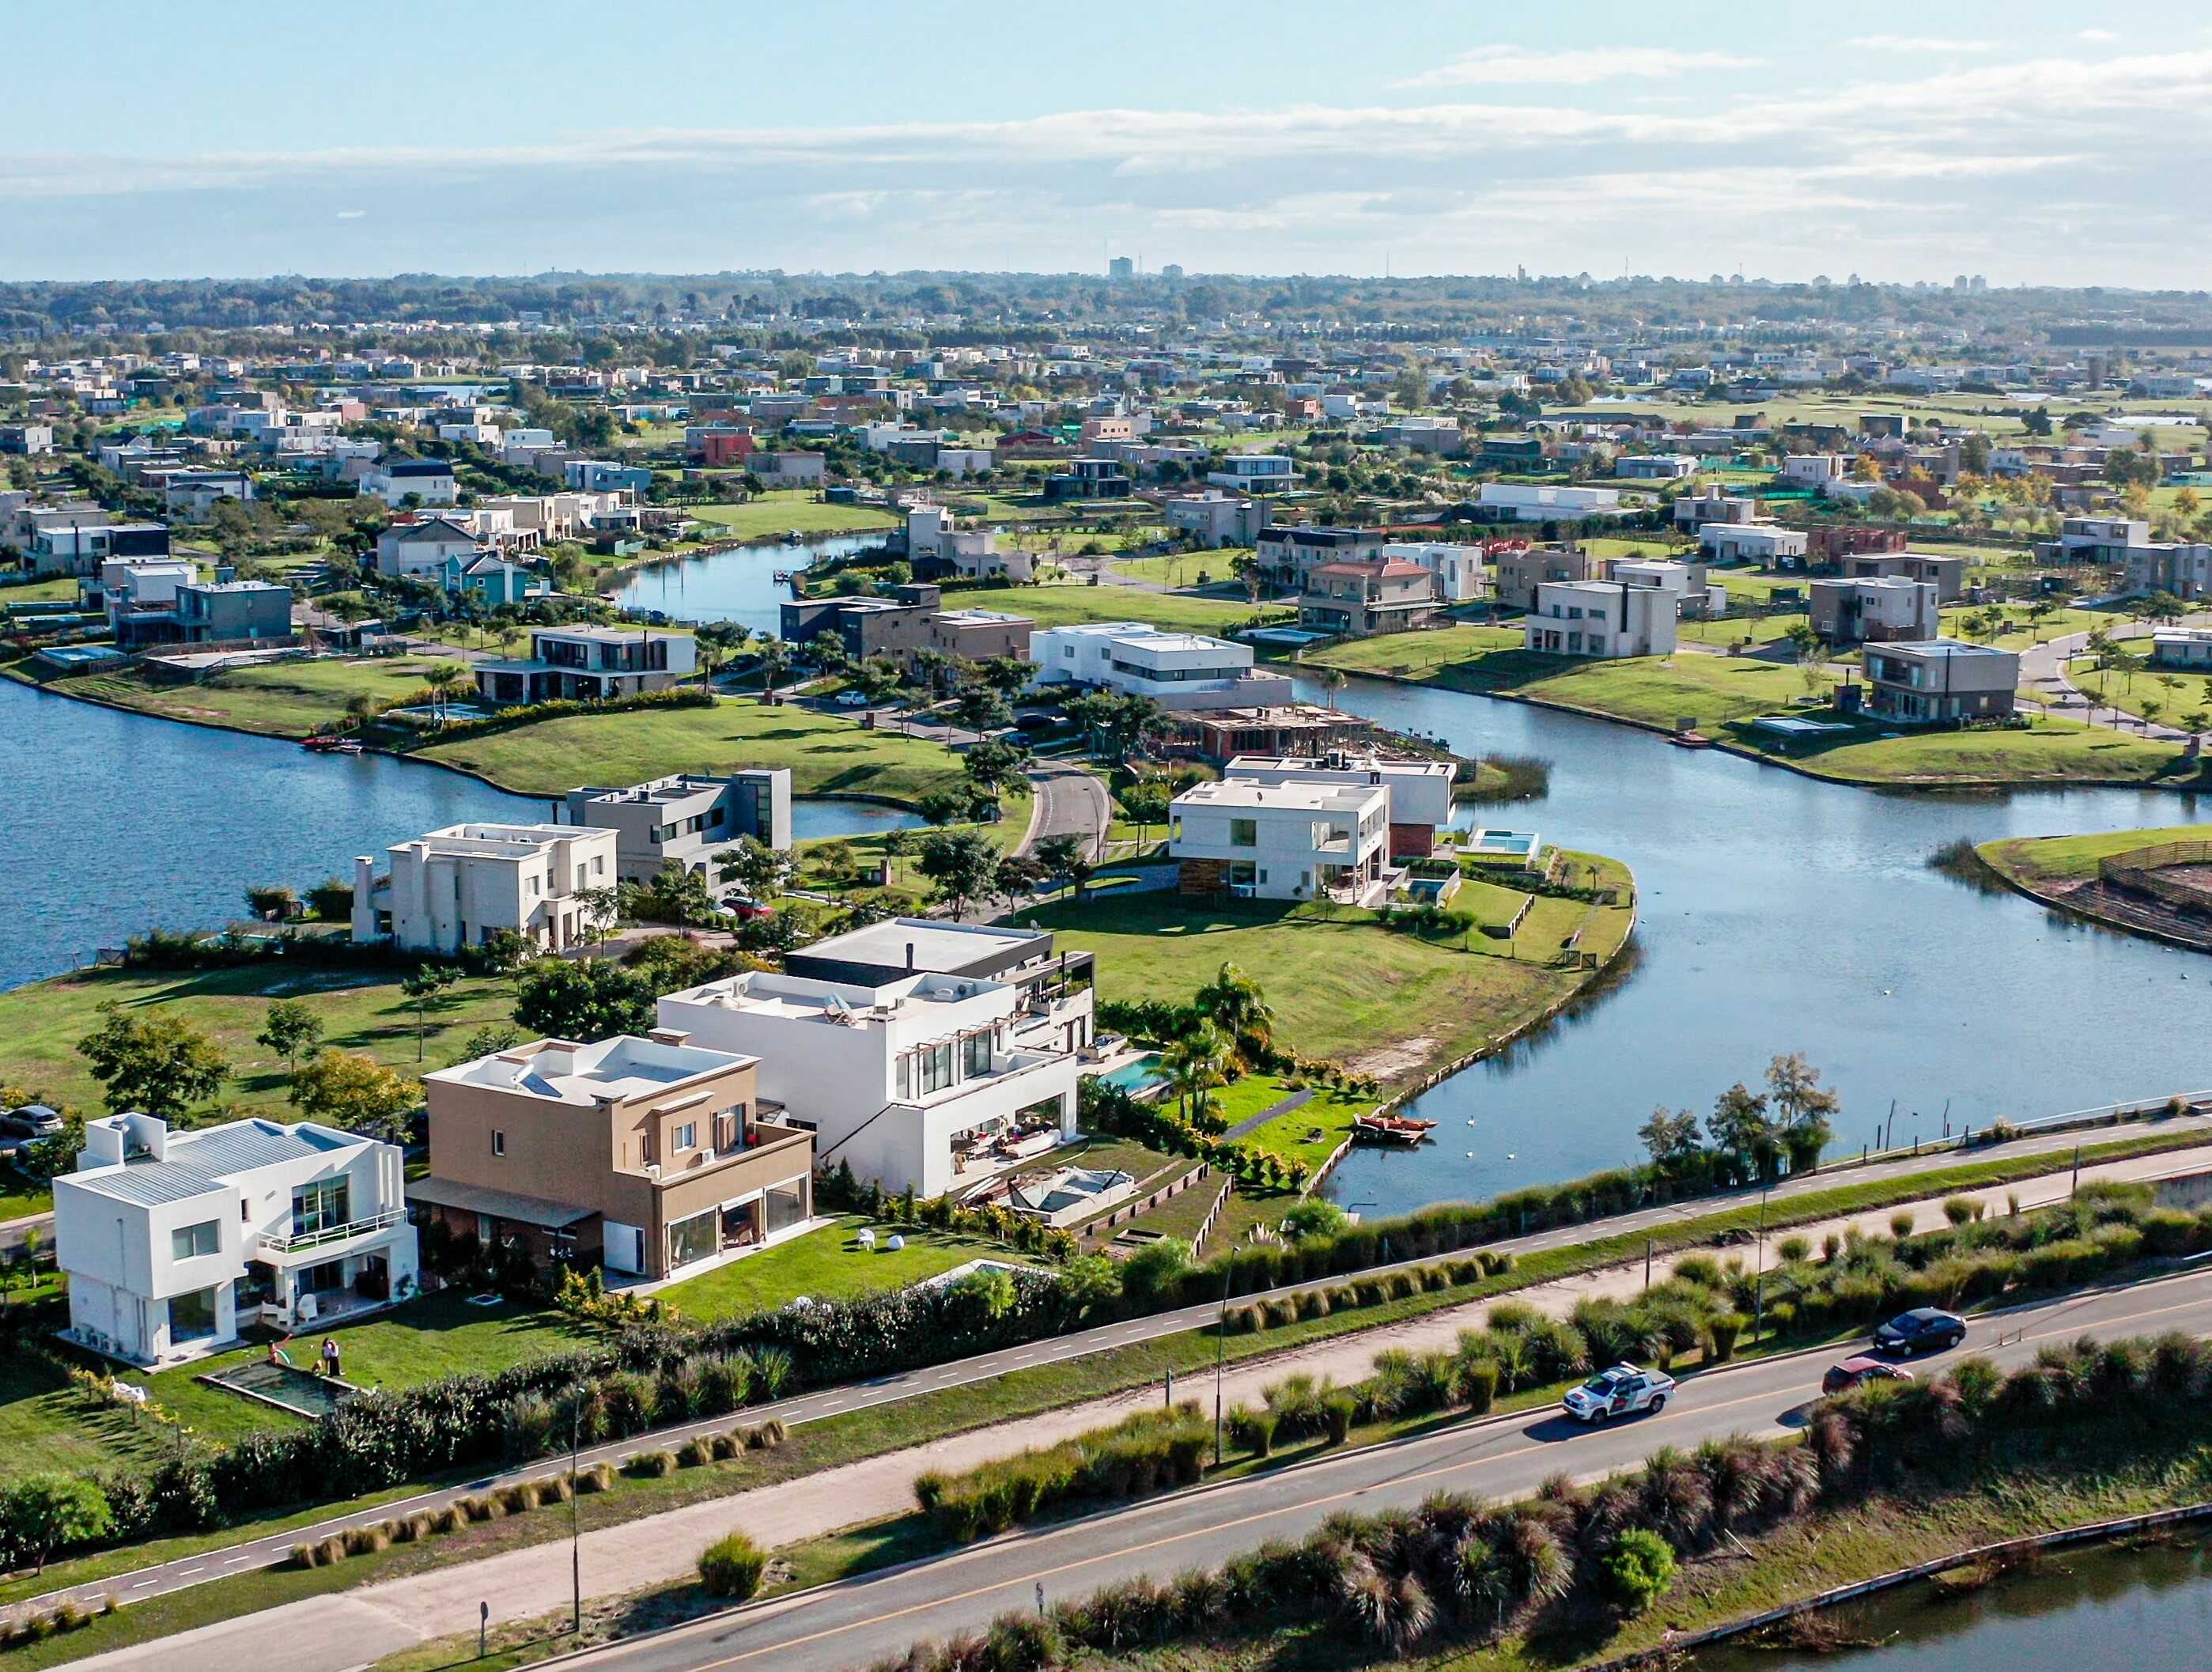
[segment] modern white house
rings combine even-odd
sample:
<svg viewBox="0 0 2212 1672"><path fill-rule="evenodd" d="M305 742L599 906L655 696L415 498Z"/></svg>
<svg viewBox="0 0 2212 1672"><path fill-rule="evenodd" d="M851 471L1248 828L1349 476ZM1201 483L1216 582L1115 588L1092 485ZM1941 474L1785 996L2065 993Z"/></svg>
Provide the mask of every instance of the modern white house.
<svg viewBox="0 0 2212 1672"><path fill-rule="evenodd" d="M1390 856L1425 858L1433 849L1438 832L1450 826L1456 770L1451 761L1403 758L1340 752L1319 757L1238 755L1224 768L1224 778L1269 785L1304 783L1364 787L1380 785L1387 794Z"/></svg>
<svg viewBox="0 0 2212 1672"><path fill-rule="evenodd" d="M1586 581L1540 583L1534 605L1525 620L1525 648L1552 654L1597 657L1672 655L1676 648L1680 595L1662 587L1631 585L1620 581Z"/></svg>
<svg viewBox="0 0 2212 1672"><path fill-rule="evenodd" d="M1708 521L1698 528L1700 546L1710 559L1718 562L1746 562L1759 564L1771 564L1791 559L1803 559L1810 544L1808 532L1771 522L1742 523Z"/></svg>
<svg viewBox="0 0 2212 1672"><path fill-rule="evenodd" d="M1079 623L1040 629L1031 635L1029 655L1038 669L1034 680L1037 688L1071 684L1107 687L1150 697L1169 709L1184 709L1278 705L1292 701L1291 683L1285 675L1255 670L1252 648L1201 635L1160 629L1139 621Z"/></svg>
<svg viewBox="0 0 2212 1672"><path fill-rule="evenodd" d="M671 688L697 671L696 641L690 635L586 626L536 629L530 658L479 662L475 670L480 698L493 703L536 702L559 700L600 702Z"/></svg>
<svg viewBox="0 0 2212 1672"><path fill-rule="evenodd" d="M1479 502L1484 508L1509 514L1515 520L1541 521L1617 513L1620 508L1620 493L1618 489L1536 483L1486 483L1481 485Z"/></svg>
<svg viewBox="0 0 2212 1672"><path fill-rule="evenodd" d="M388 939L401 951L451 954L511 929L544 950L556 952L586 944L598 925L578 896L585 891L613 886L618 879L619 832L615 829L556 824L468 824L447 827L387 849L388 872L378 877L372 856L356 856L350 933L356 942Z"/></svg>
<svg viewBox="0 0 2212 1672"><path fill-rule="evenodd" d="M848 1163L857 1177L929 1198L972 1185L1076 1136L1079 1055L1058 1046L1022 987L1009 981L923 971L865 983L753 970L661 997L659 1024L696 1047L758 1057L760 1095L782 1104L781 1122L815 1134L816 1166L827 1171Z"/></svg>
<svg viewBox="0 0 2212 1672"><path fill-rule="evenodd" d="M622 881L646 882L672 860L692 871L706 871L714 854L749 836L779 851L792 846L790 769L746 769L726 774L675 774L625 788L580 787L568 791L563 811L570 825L613 830L617 836L617 872Z"/></svg>
<svg viewBox="0 0 2212 1672"><path fill-rule="evenodd" d="M392 459L377 461L359 478L360 493L381 498L389 508L398 508L410 497L422 506L452 505L458 500L458 489L452 464L440 459Z"/></svg>
<svg viewBox="0 0 2212 1672"><path fill-rule="evenodd" d="M1778 474L1783 481L1802 486L1820 487L1830 483L1842 480L1847 475L1846 462L1841 456L1833 454L1808 454L1786 457L1782 460Z"/></svg>
<svg viewBox="0 0 2212 1672"><path fill-rule="evenodd" d="M2212 629L2160 628L2153 631L2151 660L2159 667L2204 671L2212 668Z"/></svg>
<svg viewBox="0 0 2212 1672"><path fill-rule="evenodd" d="M1379 554L1385 559L1412 562L1428 569L1436 580L1437 597L1448 606L1474 601L1489 594L1488 575L1480 546L1443 542L1386 543Z"/></svg>
<svg viewBox="0 0 2212 1672"><path fill-rule="evenodd" d="M1279 492L1295 487L1298 480L1295 462L1279 454L1225 454L1207 473L1206 480L1213 486L1249 494Z"/></svg>
<svg viewBox="0 0 2212 1672"><path fill-rule="evenodd" d="M103 1355L149 1366L191 1359L235 1343L242 1326L264 1323L281 1329L302 1328L410 1298L417 1286L417 1235L405 1215L403 1152L393 1144L320 1125L248 1119L191 1131L172 1131L164 1121L136 1111L88 1121L76 1170L53 1179L57 1262L69 1278L71 1340Z"/></svg>
<svg viewBox="0 0 2212 1672"><path fill-rule="evenodd" d="M1180 863L1180 890L1187 895L1225 893L1233 897L1304 901L1324 894L1357 900L1382 876L1390 841L1390 793L1382 784L1286 781L1271 784L1246 778L1194 784L1171 802L1170 855Z"/></svg>

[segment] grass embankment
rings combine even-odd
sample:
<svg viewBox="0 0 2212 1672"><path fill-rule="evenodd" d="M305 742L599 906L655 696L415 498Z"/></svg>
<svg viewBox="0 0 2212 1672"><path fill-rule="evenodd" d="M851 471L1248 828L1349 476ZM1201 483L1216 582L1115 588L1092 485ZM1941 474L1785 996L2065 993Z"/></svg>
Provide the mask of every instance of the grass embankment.
<svg viewBox="0 0 2212 1672"><path fill-rule="evenodd" d="M1800 710L1794 706L1807 690L1798 669L1765 661L1685 653L1674 657L1587 660L1502 648L1486 649L1471 635L1499 630L1458 627L1420 639L1459 635L1457 650L1440 645L1431 665L1427 650L1382 638L1310 654L1305 662L1475 693L1522 699L1669 732L1683 720L1745 752L1838 781L1870 784L2124 783L2193 787L2203 781L2177 744L2150 741L2069 720L2039 718L2028 728L1908 733L1828 710ZM1850 725L1850 731L1808 743L1784 744L1761 735L1746 723L1759 716L1784 712Z"/></svg>
<svg viewBox="0 0 2212 1672"><path fill-rule="evenodd" d="M377 659L301 660L231 670L199 683L175 684L152 680L139 670L76 676L46 682L49 690L163 718L289 738L300 738L346 719L347 703L356 696L368 696L388 706L421 694L428 671L447 659L430 655Z"/></svg>
<svg viewBox="0 0 2212 1672"><path fill-rule="evenodd" d="M865 795L908 804L961 781L960 758L940 745L805 709L736 698L706 708L649 708L544 720L453 742L429 744L416 751L417 757L474 773L506 789L525 794L556 795L580 783L625 785L679 771L727 770L741 767L789 768L794 795Z"/></svg>
<svg viewBox="0 0 2212 1672"><path fill-rule="evenodd" d="M1981 844L1975 851L1998 873L2029 891L2056 893L2095 878L2101 860L2166 843L2212 840L2212 825L2198 824L2063 836L2009 838Z"/></svg>
<svg viewBox="0 0 2212 1672"><path fill-rule="evenodd" d="M775 490L741 503L709 503L682 506L681 512L702 524L696 538L702 541L763 538L781 536L793 529L806 535L850 533L886 530L898 526L899 520L886 511L873 507L826 503L809 489Z"/></svg>
<svg viewBox="0 0 2212 1672"><path fill-rule="evenodd" d="M1055 581L1010 588L967 589L947 594L947 604L1018 613L1047 627L1088 622L1134 620L1161 627L1219 635L1249 622L1256 613L1283 611L1280 604L1262 605L1258 611L1243 598L1218 599L1149 592L1108 585L1091 586L1085 581Z"/></svg>
<svg viewBox="0 0 2212 1672"><path fill-rule="evenodd" d="M687 1504L770 1484L1010 1420L1054 1411L1206 1368L1220 1349L1229 1362L1243 1363L1316 1341L1496 1298L1511 1290L1642 1259L1648 1243L1663 1255L1705 1246L1761 1223L1760 1207L1750 1200L1687 1218L1656 1233L1632 1231L1523 1256L1507 1274L1253 1334L1218 1337L1210 1330L1187 1331L1057 1364L1012 1371L991 1381L830 1418L794 1429L786 1447L654 1480L625 1479L612 1493L580 1499L585 1529L624 1524ZM68 1637L26 1665L52 1664L324 1592L567 1535L568 1516L548 1511L478 1525L465 1534L313 1570L275 1570L212 1583L137 1605ZM2055 1158L2046 1154L1970 1162L1904 1177L1865 1181L1777 1201L1763 1216L1768 1231L2051 1174ZM318 1522L344 1509L372 1507L416 1489L403 1487L352 1505L300 1510L213 1533L173 1539L51 1566L43 1578L24 1577L0 1584L0 1604ZM2200 1144L2201 1133L2147 1134L2083 1149L2085 1164ZM837 1542L851 1551L880 1550L885 1561L913 1554L872 1529ZM836 1576L828 1552L820 1554L825 1571L801 1570L803 1584Z"/></svg>
<svg viewBox="0 0 2212 1672"><path fill-rule="evenodd" d="M1540 899L1514 944L1482 936L1434 941L1383 929L1373 912L1314 903L1200 902L1168 893L1146 894L1024 909L1019 920L1058 932L1066 946L1098 954L1101 1000L1187 999L1228 962L1263 976L1279 1037L1304 1056L1346 1058L1387 1080L1409 1079L1429 1066L1475 1051L1526 1024L1587 982L1589 972L1542 963L1583 919L1588 908L1570 899ZM1633 910L1627 904L1599 909L1583 945L1605 960L1627 934ZM1631 876L1618 861L1597 858L1603 879L1627 890ZM1532 957L1511 958L1509 945Z"/></svg>

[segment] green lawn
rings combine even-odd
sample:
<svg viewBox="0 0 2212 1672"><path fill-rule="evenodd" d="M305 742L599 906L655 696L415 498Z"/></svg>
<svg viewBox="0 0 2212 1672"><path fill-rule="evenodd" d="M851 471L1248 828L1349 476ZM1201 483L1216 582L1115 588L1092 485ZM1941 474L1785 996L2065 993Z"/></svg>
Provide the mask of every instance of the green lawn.
<svg viewBox="0 0 2212 1672"><path fill-rule="evenodd" d="M1306 654L1303 666L1337 668L1351 673L1370 673L1432 683L1450 683L1442 676L1453 667L1500 652L1517 652L1526 641L1522 627L1456 624L1421 632L1389 635L1345 641Z"/></svg>
<svg viewBox="0 0 2212 1672"><path fill-rule="evenodd" d="M231 1063L233 1075L220 1097L242 1112L281 1115L287 1108L287 1068L282 1058L253 1042L273 998L296 998L307 1004L323 1023L327 1045L366 1055L410 1073L416 1070L416 1017L390 972L276 963L198 974L86 970L0 993L0 1082L30 1088L49 1103L92 1113L100 1108L100 1091L74 1046L99 1025L98 1006L112 1000L129 1013L158 1010L181 1017L211 1034ZM428 1009L425 1048L427 1065L439 1067L453 1059L470 1031L512 1013L512 988L506 981L469 977L453 988Z"/></svg>
<svg viewBox="0 0 2212 1672"><path fill-rule="evenodd" d="M1261 982L1284 1043L1304 1055L1364 1060L1385 1079L1410 1079L1426 1064L1473 1051L1569 994L1584 977L1508 957L1507 943L1474 935L1468 944L1432 942L1380 928L1371 914L1345 908L1260 902L1221 904L1151 893L1024 909L1020 917L1060 933L1064 945L1098 954L1100 998L1186 1000L1229 961ZM1517 945L1523 952L1556 946L1577 922L1583 908L1571 901L1540 900ZM1626 930L1629 911L1617 907L1601 913L1589 950L1608 954ZM1601 861L1612 879L1626 882L1627 872L1614 861Z"/></svg>
<svg viewBox="0 0 2212 1672"><path fill-rule="evenodd" d="M1977 850L1984 860L2005 877L2028 887L2083 882L2095 876L2101 860L2164 843L2212 840L2212 825L2199 824L2064 836L2010 838L1984 843Z"/></svg>
<svg viewBox="0 0 2212 1672"><path fill-rule="evenodd" d="M2055 784L2105 781L2193 787L2203 781L2197 775L2178 776L2185 765L2179 744L2148 741L2069 720L2039 719L2027 729L1946 731L1885 737L1870 727L1861 728L1866 740L1792 750L1790 755L1819 773L1865 782L1907 784L1971 781Z"/></svg>
<svg viewBox="0 0 2212 1672"><path fill-rule="evenodd" d="M907 738L894 730L866 731L855 721L787 706L770 707L746 698L720 701L714 708L651 708L556 718L419 750L420 757L477 773L501 787L525 794L556 795L580 783L628 784L676 772L726 770L738 767L788 767L795 795L863 794L910 805L933 790L951 786L962 777L959 758L938 743Z"/></svg>
<svg viewBox="0 0 2212 1672"><path fill-rule="evenodd" d="M1026 1264L1024 1258L989 1240L911 1226L877 1224L877 1249L862 1250L854 1234L870 1221L860 1216L847 1216L825 1227L659 1292L659 1297L689 1319L703 1321L775 1308L799 1298L843 1299L872 1292L902 1288L980 1258ZM906 1246L895 1252L884 1247L892 1234L902 1235Z"/></svg>
<svg viewBox="0 0 2212 1672"><path fill-rule="evenodd" d="M953 594L959 601L1019 613L1046 627L1093 621L1139 620L1160 627L1221 635L1250 622L1255 611L1243 599L1223 599L1149 593L1104 585L1092 587L1083 581L1065 581L1008 589ZM1261 606L1280 614L1282 605Z"/></svg>
<svg viewBox="0 0 2212 1672"><path fill-rule="evenodd" d="M204 683L179 684L152 682L135 670L119 673L85 675L48 682L52 689L173 719L208 723L283 737L301 737L343 718L349 698L364 693L392 704L422 694L425 672L441 658L410 656L382 659L302 660L223 672Z"/></svg>
<svg viewBox="0 0 2212 1672"><path fill-rule="evenodd" d="M18 603L75 602L79 597L79 583L73 576L58 576L0 588L0 607Z"/></svg>
<svg viewBox="0 0 2212 1672"><path fill-rule="evenodd" d="M11 1166L0 1165L0 1223L44 1213L52 1209L52 1191L44 1186L33 1183Z"/></svg>
<svg viewBox="0 0 2212 1672"><path fill-rule="evenodd" d="M2063 607L2038 617L2022 603L1984 607L1954 606L1942 611L1942 628L1946 635L1993 645L1999 648L2020 650L2068 635L2089 632L2102 628L2108 630L2127 625L2125 617L2111 611ZM1994 637L1984 638L1964 632L1961 623L1970 617L1983 617L1993 613L2000 616L2007 626Z"/></svg>
<svg viewBox="0 0 2212 1672"><path fill-rule="evenodd" d="M1678 624L1678 635L1680 641L1723 647L1747 642L1758 646L1785 638L1793 627L1808 623L1809 617L1802 611L1793 611L1757 616L1746 615L1721 619L1686 619Z"/></svg>
<svg viewBox="0 0 2212 1672"><path fill-rule="evenodd" d="M775 490L743 503L708 503L680 507L683 513L702 524L700 534L703 539L750 538L777 535L794 528L806 534L865 532L897 527L899 520L889 513L873 507L825 503L809 489Z"/></svg>
<svg viewBox="0 0 2212 1672"><path fill-rule="evenodd" d="M1221 548L1147 557L1115 559L1111 565L1115 571L1133 579L1182 587L1235 580L1231 562L1243 549Z"/></svg>

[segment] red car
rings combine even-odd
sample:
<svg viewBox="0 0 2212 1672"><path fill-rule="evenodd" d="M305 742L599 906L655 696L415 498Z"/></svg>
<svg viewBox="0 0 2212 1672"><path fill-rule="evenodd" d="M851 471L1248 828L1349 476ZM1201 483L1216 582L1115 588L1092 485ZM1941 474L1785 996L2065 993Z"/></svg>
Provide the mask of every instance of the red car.
<svg viewBox="0 0 2212 1672"><path fill-rule="evenodd" d="M1836 1395L1875 1380L1913 1380L1911 1372L1883 1360L1866 1356L1855 1356L1829 1369L1823 1377L1822 1389L1823 1395Z"/></svg>

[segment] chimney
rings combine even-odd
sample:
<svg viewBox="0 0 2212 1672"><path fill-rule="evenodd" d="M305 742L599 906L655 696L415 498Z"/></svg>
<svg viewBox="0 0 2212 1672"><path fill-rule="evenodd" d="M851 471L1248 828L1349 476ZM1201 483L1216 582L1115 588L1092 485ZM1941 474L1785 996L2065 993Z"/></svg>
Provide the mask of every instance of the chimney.
<svg viewBox="0 0 2212 1672"><path fill-rule="evenodd" d="M688 1041L689 1031L675 1028L656 1027L647 1031L647 1037L652 1043L670 1047L681 1047Z"/></svg>
<svg viewBox="0 0 2212 1672"><path fill-rule="evenodd" d="M908 973L912 974L915 968L915 944L910 940L905 944L905 969Z"/></svg>

